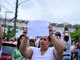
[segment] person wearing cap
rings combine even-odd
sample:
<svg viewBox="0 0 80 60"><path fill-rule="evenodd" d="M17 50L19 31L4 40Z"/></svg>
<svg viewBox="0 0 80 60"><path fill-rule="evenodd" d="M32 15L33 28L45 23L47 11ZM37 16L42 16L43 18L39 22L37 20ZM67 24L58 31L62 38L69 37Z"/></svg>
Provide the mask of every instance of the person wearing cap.
<svg viewBox="0 0 80 60"><path fill-rule="evenodd" d="M62 42L67 46L67 50L63 52L63 60L71 60L71 53L70 49L71 45L71 38L70 33L68 27L65 27L63 33L62 37L61 38ZM64 38L63 36L64 34Z"/></svg>
<svg viewBox="0 0 80 60"><path fill-rule="evenodd" d="M1 60L2 49L2 45L3 35L3 31L0 23L0 58Z"/></svg>
<svg viewBox="0 0 80 60"><path fill-rule="evenodd" d="M26 44L28 39L28 37L26 37L23 39L19 49L22 55L26 58L31 58L31 60L62 60L63 51L63 47L62 46L59 42L57 38L54 36L52 32L53 32L52 26L49 26L49 36L41 36L40 39L40 48L34 47L30 48L32 47L28 48L27 47L26 45L28 44ZM54 46L55 47L49 47L50 43L51 40L52 42Z"/></svg>
<svg viewBox="0 0 80 60"><path fill-rule="evenodd" d="M64 50L64 52L67 48L67 47L61 40L61 33L60 32L56 32L55 34L57 39L58 39L62 46L63 46Z"/></svg>

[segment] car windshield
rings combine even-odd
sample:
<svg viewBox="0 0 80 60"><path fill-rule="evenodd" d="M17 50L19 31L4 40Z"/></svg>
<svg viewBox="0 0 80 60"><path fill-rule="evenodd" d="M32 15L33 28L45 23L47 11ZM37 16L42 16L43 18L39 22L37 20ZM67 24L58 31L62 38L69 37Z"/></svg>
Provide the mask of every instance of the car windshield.
<svg viewBox="0 0 80 60"><path fill-rule="evenodd" d="M14 50L15 46L10 45L6 44L8 45L3 45L2 48L2 55L12 55Z"/></svg>

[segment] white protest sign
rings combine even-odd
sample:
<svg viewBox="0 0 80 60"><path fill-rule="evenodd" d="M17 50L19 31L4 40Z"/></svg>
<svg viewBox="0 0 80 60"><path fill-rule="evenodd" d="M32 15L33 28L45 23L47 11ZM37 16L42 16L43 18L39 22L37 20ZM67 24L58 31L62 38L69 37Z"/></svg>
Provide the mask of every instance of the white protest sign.
<svg viewBox="0 0 80 60"><path fill-rule="evenodd" d="M30 37L35 36L33 37L38 36L49 36L49 26L48 28L49 24L49 21L43 20L36 20L34 21L29 21L28 24L28 31L27 36Z"/></svg>

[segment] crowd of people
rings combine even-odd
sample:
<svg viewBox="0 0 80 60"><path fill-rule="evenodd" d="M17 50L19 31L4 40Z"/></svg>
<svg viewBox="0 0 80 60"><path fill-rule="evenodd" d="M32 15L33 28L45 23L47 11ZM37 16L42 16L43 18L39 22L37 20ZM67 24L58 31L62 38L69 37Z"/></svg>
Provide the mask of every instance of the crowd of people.
<svg viewBox="0 0 80 60"><path fill-rule="evenodd" d="M29 38L31 37L27 37L27 33L28 29L27 26L24 30L23 33L17 40L17 45L14 50L12 57L12 60L80 60L80 44L77 40L77 42L71 42L71 37L68 27L65 27L63 33L57 32L53 34L54 30L53 31L52 25L49 25L49 36L40 36ZM0 56L1 58L2 50L2 45L3 35L1 25L0 23Z"/></svg>

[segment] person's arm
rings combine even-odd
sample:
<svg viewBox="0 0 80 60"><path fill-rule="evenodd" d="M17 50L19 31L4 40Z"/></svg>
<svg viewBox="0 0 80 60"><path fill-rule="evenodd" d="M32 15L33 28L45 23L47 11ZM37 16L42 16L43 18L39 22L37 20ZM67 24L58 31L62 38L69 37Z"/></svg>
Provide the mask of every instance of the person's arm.
<svg viewBox="0 0 80 60"><path fill-rule="evenodd" d="M68 27L68 36L70 36L70 32Z"/></svg>
<svg viewBox="0 0 80 60"><path fill-rule="evenodd" d="M0 23L0 51L2 47L2 45L3 33L2 28Z"/></svg>
<svg viewBox="0 0 80 60"><path fill-rule="evenodd" d="M67 48L67 47L62 41L61 39L62 39L62 35L60 39L60 37L58 36L56 36L58 40L64 49L65 52Z"/></svg>
<svg viewBox="0 0 80 60"><path fill-rule="evenodd" d="M68 33L68 36L70 36L70 32L68 27L67 26L68 31L67 29ZM65 35L65 28L63 31L63 35Z"/></svg>
<svg viewBox="0 0 80 60"><path fill-rule="evenodd" d="M50 37L52 41L53 45L55 48L54 52L53 52L57 60L61 60L63 55L63 48L61 44L58 40L57 38L56 40L56 37L52 35L51 37L50 35Z"/></svg>
<svg viewBox="0 0 80 60"><path fill-rule="evenodd" d="M27 58L31 58L31 57L33 53L33 52L32 48L27 48L27 42L28 38L26 37L24 37L21 44L20 43L20 48L19 49L23 57Z"/></svg>
<svg viewBox="0 0 80 60"><path fill-rule="evenodd" d="M55 48L53 51L53 53L55 56L57 60L61 60L63 55L63 48L61 44L56 37L52 34L53 32L52 26L49 26L49 34L51 35L49 35L53 44L53 45Z"/></svg>
<svg viewBox="0 0 80 60"><path fill-rule="evenodd" d="M65 28L62 33L64 36L65 32Z"/></svg>
<svg viewBox="0 0 80 60"><path fill-rule="evenodd" d="M62 46L64 50L65 52L67 48L67 47L60 39L59 41Z"/></svg>
<svg viewBox="0 0 80 60"><path fill-rule="evenodd" d="M20 43L20 48L19 49L23 57L27 58L31 58L31 57L33 53L33 52L32 48L27 48L27 45L28 37L24 37L21 44ZM27 30L26 29L26 31L27 31Z"/></svg>
<svg viewBox="0 0 80 60"><path fill-rule="evenodd" d="M76 45L75 47L72 51L73 53L77 53L77 51L74 51L78 48L77 47Z"/></svg>

